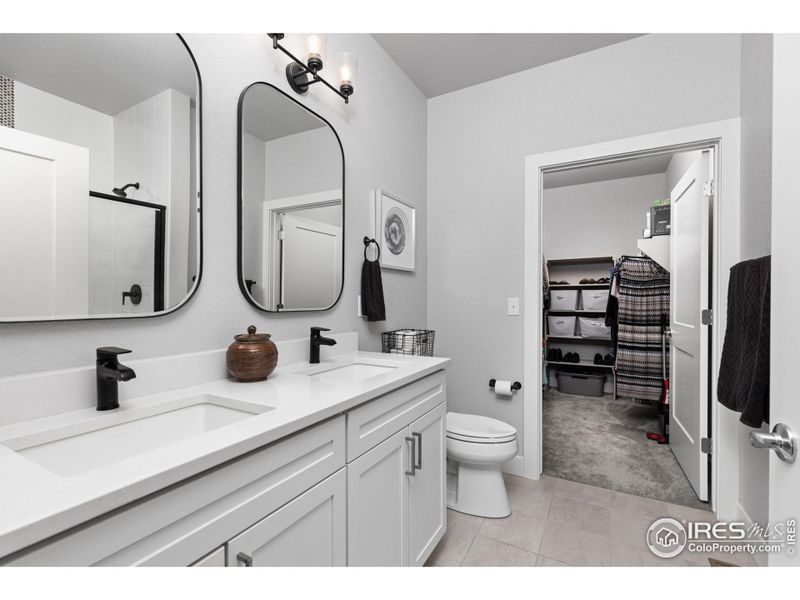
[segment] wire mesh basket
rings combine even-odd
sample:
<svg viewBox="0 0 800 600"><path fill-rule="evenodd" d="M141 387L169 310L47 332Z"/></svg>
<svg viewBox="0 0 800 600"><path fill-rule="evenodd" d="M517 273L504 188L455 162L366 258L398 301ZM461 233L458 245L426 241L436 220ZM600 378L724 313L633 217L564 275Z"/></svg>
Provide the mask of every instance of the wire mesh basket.
<svg viewBox="0 0 800 600"><path fill-rule="evenodd" d="M403 329L382 333L382 352L392 354L414 355L423 356L433 356L435 331L431 330L411 329Z"/></svg>

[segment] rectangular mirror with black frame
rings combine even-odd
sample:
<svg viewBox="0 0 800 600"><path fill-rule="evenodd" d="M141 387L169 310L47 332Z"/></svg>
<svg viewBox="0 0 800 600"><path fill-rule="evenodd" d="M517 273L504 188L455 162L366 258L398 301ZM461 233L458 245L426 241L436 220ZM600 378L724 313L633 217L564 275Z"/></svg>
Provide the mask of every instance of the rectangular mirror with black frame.
<svg viewBox="0 0 800 600"><path fill-rule="evenodd" d="M270 84L257 81L244 90L239 99L239 146L238 163L239 195L239 251L238 272L240 288L249 302L258 309L270 312L310 311L330 309L338 300L342 291L344 238L344 153L338 135L327 121Z"/></svg>
<svg viewBox="0 0 800 600"><path fill-rule="evenodd" d="M201 277L201 81L195 60L181 35L165 34L0 34L0 314L0 323L154 316L167 313L183 305L193 294Z"/></svg>

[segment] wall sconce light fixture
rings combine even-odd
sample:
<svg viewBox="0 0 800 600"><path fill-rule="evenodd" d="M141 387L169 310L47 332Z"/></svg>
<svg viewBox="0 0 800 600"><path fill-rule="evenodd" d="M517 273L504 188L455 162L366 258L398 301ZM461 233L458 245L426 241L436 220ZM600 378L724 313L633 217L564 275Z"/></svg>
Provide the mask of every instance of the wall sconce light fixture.
<svg viewBox="0 0 800 600"><path fill-rule="evenodd" d="M312 34L305 41L306 62L301 61L279 43L285 37L285 33L267 33L273 43L273 48L281 51L292 60L286 67L286 77L291 88L299 94L305 94L310 86L315 83L321 82L348 103L350 97L354 92L354 84L357 68L357 62L354 56L348 53L342 53L339 62L339 89L335 87L319 75L324 65L323 58L325 54L326 38L325 34Z"/></svg>

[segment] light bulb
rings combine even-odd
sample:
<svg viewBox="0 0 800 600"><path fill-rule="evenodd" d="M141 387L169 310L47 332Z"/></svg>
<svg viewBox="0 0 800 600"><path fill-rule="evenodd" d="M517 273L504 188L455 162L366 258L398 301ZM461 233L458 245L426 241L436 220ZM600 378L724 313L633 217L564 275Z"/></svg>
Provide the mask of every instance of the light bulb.
<svg viewBox="0 0 800 600"><path fill-rule="evenodd" d="M323 65L323 55L325 54L326 38L326 34L312 34L305 39L305 47L308 66L313 71L321 70Z"/></svg>
<svg viewBox="0 0 800 600"><path fill-rule="evenodd" d="M352 95L354 91L354 85L357 73L357 60L355 56L346 52L340 54L338 62L339 68L339 83L340 91L347 96Z"/></svg>

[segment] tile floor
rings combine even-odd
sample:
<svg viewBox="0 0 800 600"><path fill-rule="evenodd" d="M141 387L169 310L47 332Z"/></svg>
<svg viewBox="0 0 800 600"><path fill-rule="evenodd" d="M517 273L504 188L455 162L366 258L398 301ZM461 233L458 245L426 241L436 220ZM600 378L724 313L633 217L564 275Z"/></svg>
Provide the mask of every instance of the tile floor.
<svg viewBox="0 0 800 600"><path fill-rule="evenodd" d="M537 481L506 475L507 487L513 514L505 519L485 519L448 510L448 531L428 561L426 566L709 566L709 557L742 566L755 566L750 554L722 554L700 555L685 551L673 559L660 559L652 554L645 543L646 530L655 519L664 516L696 521L713 521L712 513L705 511L547 476Z"/></svg>

